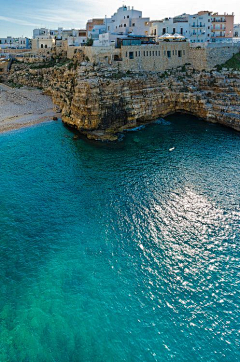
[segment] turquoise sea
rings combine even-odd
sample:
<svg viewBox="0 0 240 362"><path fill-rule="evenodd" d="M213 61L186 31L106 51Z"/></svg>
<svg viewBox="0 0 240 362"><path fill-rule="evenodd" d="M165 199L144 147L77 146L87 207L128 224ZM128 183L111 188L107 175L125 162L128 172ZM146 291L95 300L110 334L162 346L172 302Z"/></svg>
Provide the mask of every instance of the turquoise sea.
<svg viewBox="0 0 240 362"><path fill-rule="evenodd" d="M219 125L209 124L190 116L174 115L138 130L127 132L121 142L114 144L91 143L81 139L73 141L73 133L57 121L0 135L0 321L0 362L120 362L125 361L194 362L240 362L240 133Z"/></svg>

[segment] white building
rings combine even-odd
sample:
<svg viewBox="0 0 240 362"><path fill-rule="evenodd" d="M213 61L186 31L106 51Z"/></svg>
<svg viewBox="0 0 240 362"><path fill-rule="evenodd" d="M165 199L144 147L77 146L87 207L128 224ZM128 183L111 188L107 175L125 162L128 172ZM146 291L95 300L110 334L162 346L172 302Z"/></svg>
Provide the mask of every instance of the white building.
<svg viewBox="0 0 240 362"><path fill-rule="evenodd" d="M35 51L39 49L50 49L54 47L54 46L59 47L63 47L65 43L69 46L81 46L85 45L87 41L86 30L84 29L68 29L66 30L61 27L57 29L52 29L42 28L33 30L33 50Z"/></svg>
<svg viewBox="0 0 240 362"><path fill-rule="evenodd" d="M100 25L94 25L94 26L92 30L88 32L88 37L95 41L99 40L100 35L103 34L107 33L107 26L105 22L104 24Z"/></svg>
<svg viewBox="0 0 240 362"><path fill-rule="evenodd" d="M37 29L34 29L33 32L33 39L39 39L39 38L43 39L47 39L51 38L50 34L50 30L46 28L41 28Z"/></svg>
<svg viewBox="0 0 240 362"><path fill-rule="evenodd" d="M187 38L189 37L189 26L188 19L189 15L187 14L182 14L182 15L172 18L166 18L162 20L156 21L152 21L150 25L150 34L151 36L155 36L156 40L157 41L159 37L167 33L170 34L174 34L176 33L181 35Z"/></svg>
<svg viewBox="0 0 240 362"><path fill-rule="evenodd" d="M197 42L210 42L211 40L211 12L205 11L201 11L203 12L198 12L197 14L191 15L189 17L189 30L190 32L189 36L190 42L194 43Z"/></svg>
<svg viewBox="0 0 240 362"><path fill-rule="evenodd" d="M142 12L134 9L133 7L121 6L117 11L111 18L108 24L107 23L108 28L108 32L112 34L126 35L130 34L135 35L144 36L148 35L149 31L149 24L150 18L142 18Z"/></svg>
<svg viewBox="0 0 240 362"><path fill-rule="evenodd" d="M149 34L150 24L150 18L142 18L142 12L130 7L124 5L118 9L116 13L111 16L111 18L105 18L103 24L94 26L91 32L91 37L94 41L94 46L108 46L116 44L117 38L125 37L129 35L142 36L146 36Z"/></svg>
<svg viewBox="0 0 240 362"><path fill-rule="evenodd" d="M236 37L239 37L240 39L240 24L235 24L234 27L234 35L232 36Z"/></svg>
<svg viewBox="0 0 240 362"><path fill-rule="evenodd" d="M31 42L29 38L23 37L14 38L10 36L9 36L5 38L0 38L0 48L3 49L11 48L12 49L30 49L31 45Z"/></svg>
<svg viewBox="0 0 240 362"><path fill-rule="evenodd" d="M234 14L229 14L231 15L225 13L221 15L217 13L213 13L208 11L201 11L196 14L189 16L189 28L190 34L189 38L191 43L208 42L218 42L231 40L233 37L233 30Z"/></svg>

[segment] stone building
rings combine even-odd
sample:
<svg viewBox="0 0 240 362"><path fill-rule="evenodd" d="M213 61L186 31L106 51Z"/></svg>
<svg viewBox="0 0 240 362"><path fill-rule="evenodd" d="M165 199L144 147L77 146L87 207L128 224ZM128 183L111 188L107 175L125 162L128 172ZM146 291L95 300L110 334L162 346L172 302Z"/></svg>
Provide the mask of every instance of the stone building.
<svg viewBox="0 0 240 362"><path fill-rule="evenodd" d="M7 74L9 62L10 61L4 58L0 58L0 75L2 75Z"/></svg>
<svg viewBox="0 0 240 362"><path fill-rule="evenodd" d="M168 69L175 68L183 65L189 62L189 44L186 42L162 42L158 45L154 45L148 44L149 45L131 46L122 46L121 51L122 62L121 66L126 70L135 71L164 71Z"/></svg>

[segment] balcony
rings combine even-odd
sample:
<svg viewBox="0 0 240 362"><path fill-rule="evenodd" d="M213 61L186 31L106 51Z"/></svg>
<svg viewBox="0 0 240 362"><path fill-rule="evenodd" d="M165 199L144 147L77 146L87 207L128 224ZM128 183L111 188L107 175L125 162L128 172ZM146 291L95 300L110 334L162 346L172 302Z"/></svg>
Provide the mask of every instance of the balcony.
<svg viewBox="0 0 240 362"><path fill-rule="evenodd" d="M196 28L204 28L205 26L205 24L198 24L200 25L196 24L198 25L190 25L191 27Z"/></svg>
<svg viewBox="0 0 240 362"><path fill-rule="evenodd" d="M220 27L220 29L214 28L211 29L212 32L218 32L225 31L226 30L225 26L224 28L221 29Z"/></svg>
<svg viewBox="0 0 240 362"><path fill-rule="evenodd" d="M201 36L205 36L205 32L203 33L192 33L189 35L194 37L196 36L199 37Z"/></svg>
<svg viewBox="0 0 240 362"><path fill-rule="evenodd" d="M224 23L227 21L224 19L214 19L213 18L212 23Z"/></svg>

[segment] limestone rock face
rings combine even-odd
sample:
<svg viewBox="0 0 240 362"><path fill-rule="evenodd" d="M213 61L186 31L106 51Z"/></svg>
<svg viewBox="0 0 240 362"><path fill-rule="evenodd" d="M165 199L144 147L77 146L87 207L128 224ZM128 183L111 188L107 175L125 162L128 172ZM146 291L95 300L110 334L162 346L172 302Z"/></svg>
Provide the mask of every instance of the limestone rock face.
<svg viewBox="0 0 240 362"><path fill-rule="evenodd" d="M139 125L176 112L189 113L208 121L220 123L240 131L240 72L223 70L222 71L200 72L188 67L161 73L123 73L113 68L101 68L85 63L70 71L66 66L43 69L26 69L12 72L9 80L15 83L42 88L44 92L51 95L55 104L61 109L63 122L79 130L90 138L101 139L116 139L115 134L125 129Z"/></svg>

